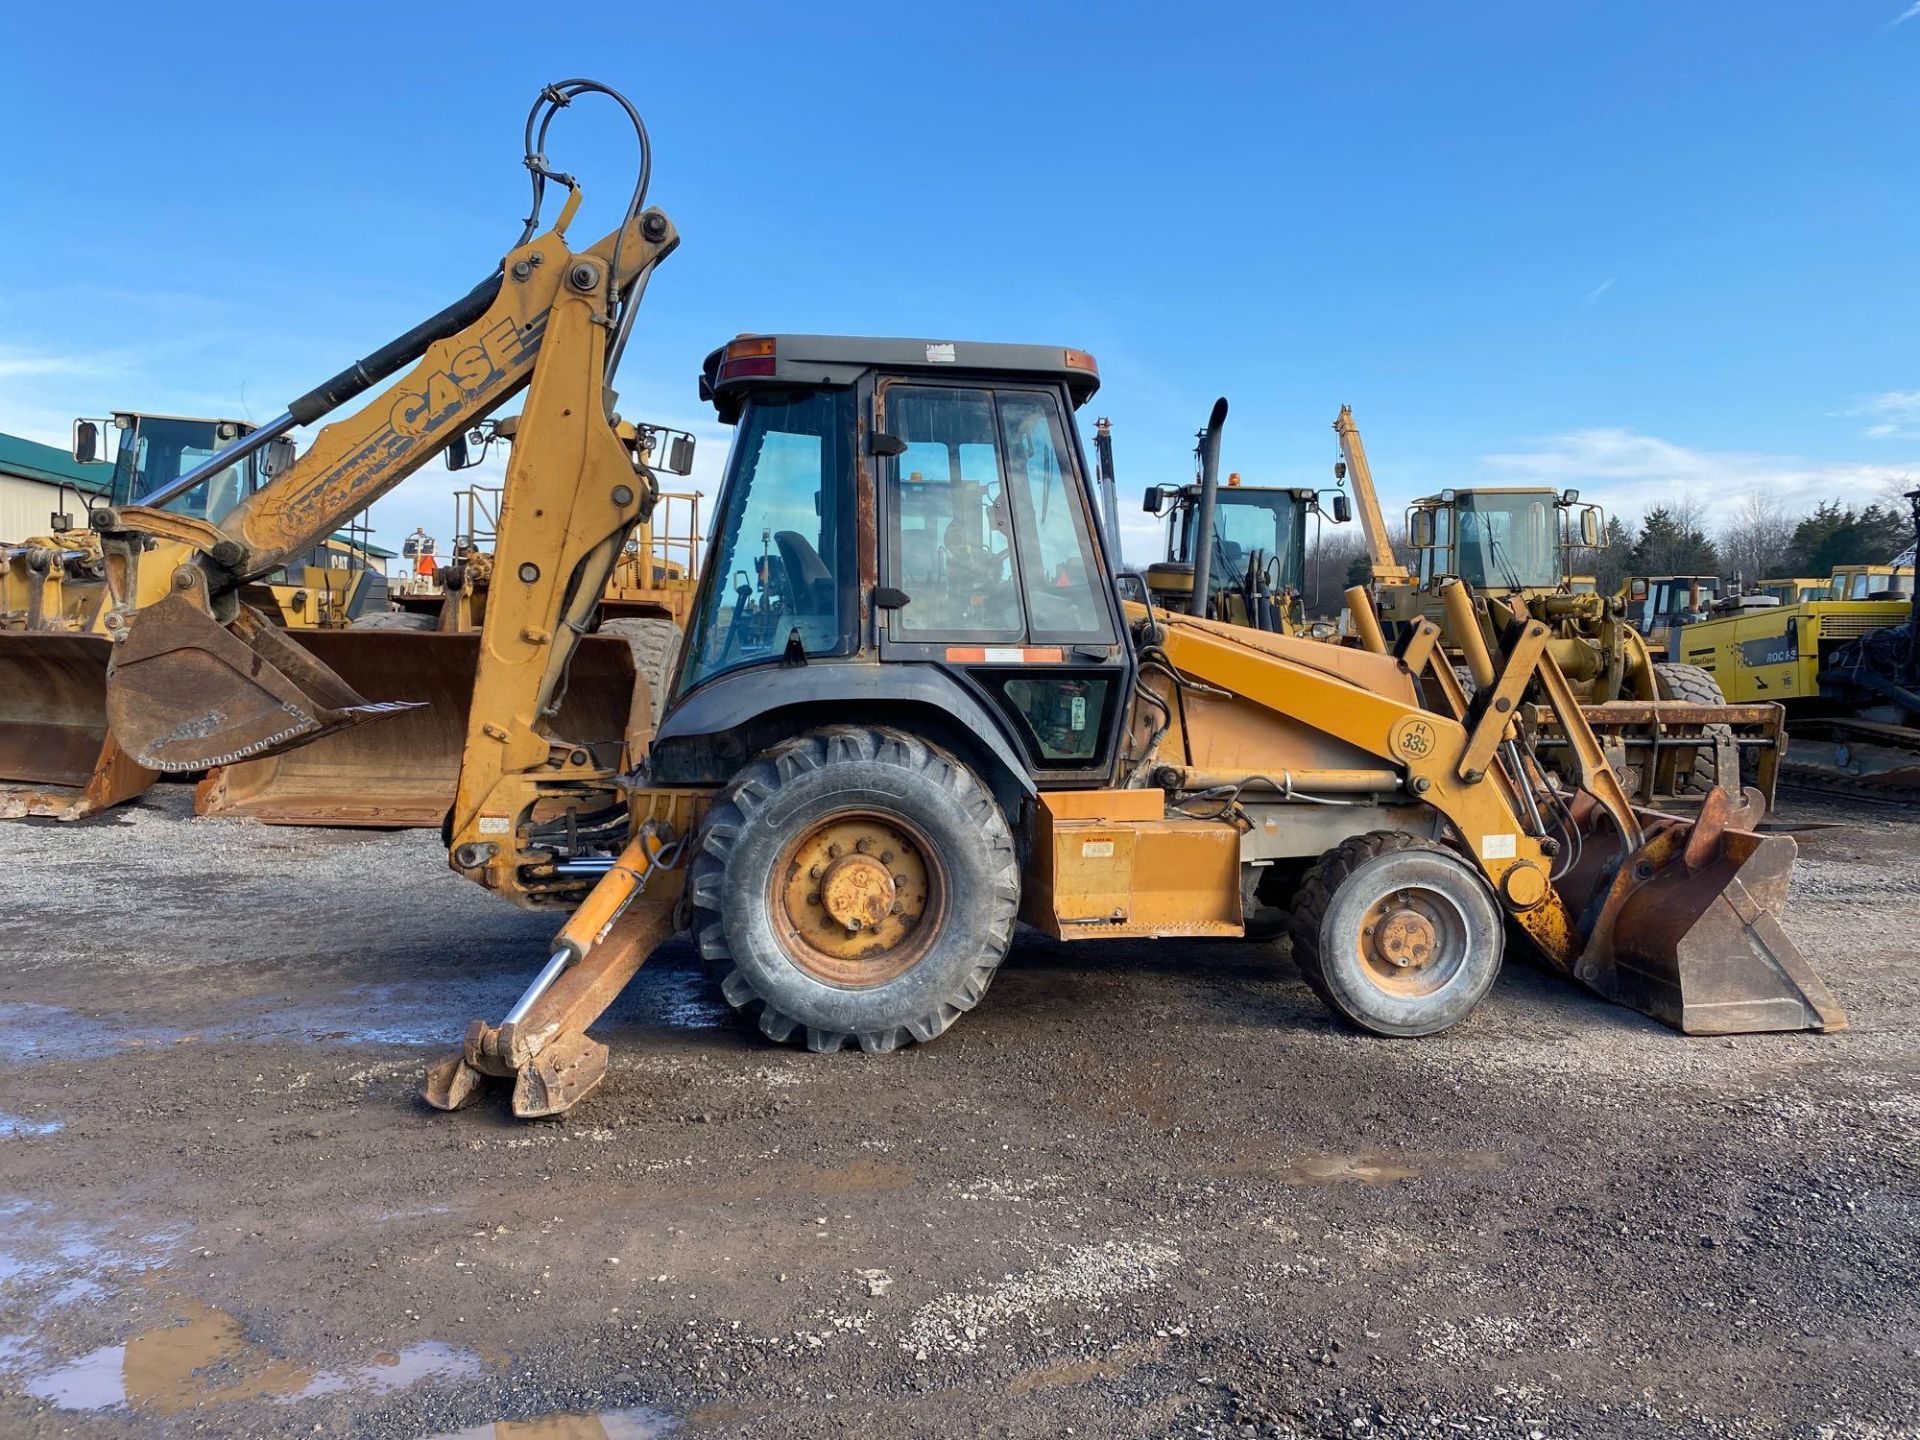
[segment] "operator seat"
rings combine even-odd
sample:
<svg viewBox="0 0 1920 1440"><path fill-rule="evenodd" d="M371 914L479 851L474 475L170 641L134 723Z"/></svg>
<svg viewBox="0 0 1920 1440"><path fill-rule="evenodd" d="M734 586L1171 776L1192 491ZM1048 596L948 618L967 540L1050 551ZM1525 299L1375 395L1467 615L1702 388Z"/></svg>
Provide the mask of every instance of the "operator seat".
<svg viewBox="0 0 1920 1440"><path fill-rule="evenodd" d="M835 613L835 586L832 572L809 541L797 532L787 530L774 533L774 540L785 570L794 603L799 613L829 615Z"/></svg>

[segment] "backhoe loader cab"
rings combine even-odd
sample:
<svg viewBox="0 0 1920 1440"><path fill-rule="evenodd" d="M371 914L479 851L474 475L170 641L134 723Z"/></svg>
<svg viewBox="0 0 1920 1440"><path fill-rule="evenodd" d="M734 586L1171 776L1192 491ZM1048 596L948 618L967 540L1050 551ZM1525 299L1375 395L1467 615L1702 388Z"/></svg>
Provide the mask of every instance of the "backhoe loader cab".
<svg viewBox="0 0 1920 1440"><path fill-rule="evenodd" d="M81 463L112 464L112 476L106 505L124 506L182 476L256 428L251 422L229 419L142 414L138 412L116 412L107 420L78 419L74 423L73 457ZM163 507L172 512L215 521L264 484L280 455L270 447L210 476Z"/></svg>
<svg viewBox="0 0 1920 1440"><path fill-rule="evenodd" d="M1091 358L1066 348L787 335L740 339L707 358L702 390L736 431L669 709L652 748L652 774L670 783L711 783L827 706L853 705L922 719L943 742L990 761L1001 787L1031 793L1035 774L1077 785L1097 785L1112 774L1130 666L1072 415L1099 384Z"/></svg>

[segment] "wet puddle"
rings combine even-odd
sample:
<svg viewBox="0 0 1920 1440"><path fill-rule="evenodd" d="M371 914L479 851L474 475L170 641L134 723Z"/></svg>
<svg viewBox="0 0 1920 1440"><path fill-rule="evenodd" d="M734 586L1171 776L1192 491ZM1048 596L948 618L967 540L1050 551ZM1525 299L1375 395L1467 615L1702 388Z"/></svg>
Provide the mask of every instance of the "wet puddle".
<svg viewBox="0 0 1920 1440"><path fill-rule="evenodd" d="M657 1410L637 1407L592 1413L561 1413L524 1421L503 1420L429 1437L425 1440L659 1440L676 1432L682 1426L679 1418Z"/></svg>
<svg viewBox="0 0 1920 1440"><path fill-rule="evenodd" d="M485 1363L472 1352L436 1342L422 1342L376 1357L371 1363L336 1371L300 1363L247 1339L239 1322L228 1314L188 1299L173 1303L170 1322L146 1331L122 1344L102 1348L25 1380L24 1391L68 1410L89 1411L128 1408L140 1413L167 1416L206 1406L261 1400L286 1402L341 1393L383 1395L426 1381L476 1380L485 1373Z"/></svg>
<svg viewBox="0 0 1920 1440"><path fill-rule="evenodd" d="M35 1137L56 1133L64 1128L63 1122L53 1121L37 1121L0 1111L0 1139Z"/></svg>
<svg viewBox="0 0 1920 1440"><path fill-rule="evenodd" d="M22 1039L21 1047L0 1060L0 1064L34 1065L59 1060L85 1060L191 1044L240 1044L290 1041L343 1046L457 1046L467 1018L504 1013L517 997L527 976L502 975L489 983L454 987L377 985L351 987L322 1004L274 1003L256 1013L197 1030L111 1023L65 1007L35 1003L0 1004L0 1025ZM608 1023L690 1030L714 1029L730 1023L732 1012L707 978L697 970L670 967L640 973L607 1016ZM20 1117L0 1115L0 1139L47 1133Z"/></svg>

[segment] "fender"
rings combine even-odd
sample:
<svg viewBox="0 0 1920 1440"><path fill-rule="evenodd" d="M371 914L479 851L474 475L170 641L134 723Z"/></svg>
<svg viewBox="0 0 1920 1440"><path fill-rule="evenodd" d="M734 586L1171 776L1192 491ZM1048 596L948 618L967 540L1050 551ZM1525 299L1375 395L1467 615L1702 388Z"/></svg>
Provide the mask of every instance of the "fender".
<svg viewBox="0 0 1920 1440"><path fill-rule="evenodd" d="M837 662L817 659L802 667L753 667L718 676L668 708L651 745L648 765L653 784L713 784L736 769L749 747L756 749L786 735L750 738L749 722L801 708L823 712L799 726L878 718L904 708L921 708L941 715L946 730L957 731L987 751L1025 796L1037 794L1030 770L1005 720L941 667L916 663Z"/></svg>

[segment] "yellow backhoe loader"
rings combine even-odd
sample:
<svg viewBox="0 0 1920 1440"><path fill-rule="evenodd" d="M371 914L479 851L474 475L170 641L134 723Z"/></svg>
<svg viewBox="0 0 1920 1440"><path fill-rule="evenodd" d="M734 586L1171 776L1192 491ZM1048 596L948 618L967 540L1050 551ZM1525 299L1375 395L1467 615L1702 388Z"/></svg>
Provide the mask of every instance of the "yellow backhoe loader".
<svg viewBox="0 0 1920 1440"><path fill-rule="evenodd" d="M110 682L110 711L131 753L153 767L197 767L383 718L332 674L295 662L236 600L245 576L324 518L293 520L311 506L362 505L474 413L528 387L506 482L478 675L448 843L454 870L520 905L569 911L547 964L501 1022L478 1021L424 1085L435 1106L471 1104L489 1076L511 1077L519 1115L566 1111L604 1079L608 1052L585 1032L655 947L677 930L691 933L729 1000L773 1040L880 1052L935 1037L983 999L1020 918L1063 940L1239 936L1249 890L1286 898L1296 962L1335 1012L1382 1035L1428 1035L1462 1021L1493 984L1510 933L1548 966L1691 1032L1837 1028L1845 1016L1779 925L1795 845L1743 827L1748 810L1717 790L1691 821L1636 809L1621 789L1551 653L1547 626L1517 618L1484 651L1471 625L1456 640L1490 675L1470 706L1424 618L1391 654L1374 626L1362 651L1123 604L1106 558L1073 416L1100 383L1090 355L1057 347L804 335L743 335L707 358L702 390L736 434L687 636L661 725L616 757L576 745L547 723L593 605L660 486L608 414L607 384L643 277L675 242L667 217L650 210L590 250L570 251L562 226L514 247L502 282L299 407L340 404L418 355L416 368L314 442L329 479L268 489L266 504L202 531L167 600L126 619ZM403 432L388 417L413 413L458 356L496 332L514 347ZM1573 748L1570 785L1555 784L1534 757L1535 708L1554 711ZM109 558L137 564L140 535L178 523L151 509L109 517ZM582 93L573 81L543 93L543 107Z"/></svg>
<svg viewBox="0 0 1920 1440"><path fill-rule="evenodd" d="M1535 487L1452 488L1414 501L1408 511L1408 539L1418 559L1414 574L1395 564L1383 581L1379 560L1392 554L1376 502L1362 504L1362 514L1376 566L1373 596L1379 621L1389 638L1404 638L1421 619L1436 621L1446 614L1451 581L1462 580L1474 601L1455 621L1473 620L1485 648L1498 649L1501 633L1513 622L1546 626L1554 659L1625 784L1644 804L1699 803L1716 786L1735 798L1749 781L1771 807L1784 734L1779 707L1761 704L1728 704L1709 671L1655 656L1617 598L1600 595L1573 573L1574 553L1604 544L1604 521L1598 507L1579 501L1578 492ZM1350 407L1343 406L1334 426L1342 447L1342 466L1358 491L1372 496L1372 480ZM1574 743L1551 723L1539 741L1557 764L1575 764ZM1450 658L1469 691L1487 680L1472 669L1470 652L1455 646Z"/></svg>

